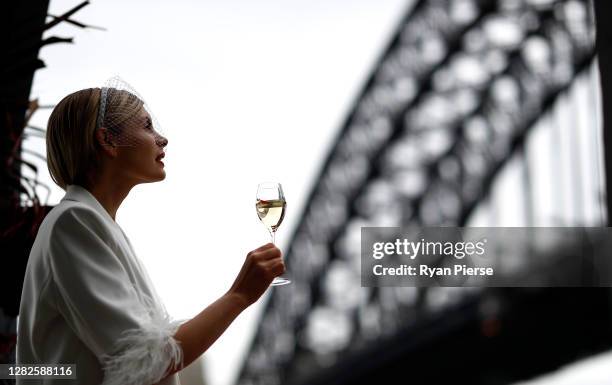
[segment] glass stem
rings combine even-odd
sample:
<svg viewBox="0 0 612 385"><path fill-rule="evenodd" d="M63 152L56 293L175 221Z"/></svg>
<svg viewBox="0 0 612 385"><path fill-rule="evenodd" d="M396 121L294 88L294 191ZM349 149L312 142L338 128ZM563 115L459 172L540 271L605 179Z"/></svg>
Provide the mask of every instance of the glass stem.
<svg viewBox="0 0 612 385"><path fill-rule="evenodd" d="M274 231L270 231L271 239L273 244L275 245L275 233Z"/></svg>

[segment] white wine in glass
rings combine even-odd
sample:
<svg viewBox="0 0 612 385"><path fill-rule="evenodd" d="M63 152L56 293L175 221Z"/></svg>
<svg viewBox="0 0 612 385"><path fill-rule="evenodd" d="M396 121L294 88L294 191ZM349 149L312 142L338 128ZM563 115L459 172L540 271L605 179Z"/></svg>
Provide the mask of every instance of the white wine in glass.
<svg viewBox="0 0 612 385"><path fill-rule="evenodd" d="M284 218L286 207L286 202L282 188L281 183L273 183L267 182L258 184L256 199L256 209L258 217L268 230L273 244L275 243L275 233L282 222ZM284 285L290 283L290 280L282 277L276 277L270 285L275 286Z"/></svg>

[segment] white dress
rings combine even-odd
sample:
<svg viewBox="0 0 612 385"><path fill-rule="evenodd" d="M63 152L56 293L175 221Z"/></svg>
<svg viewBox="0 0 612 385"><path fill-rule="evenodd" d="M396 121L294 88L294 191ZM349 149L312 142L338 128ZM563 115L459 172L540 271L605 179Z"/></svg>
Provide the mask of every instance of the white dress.
<svg viewBox="0 0 612 385"><path fill-rule="evenodd" d="M83 187L70 185L60 203L49 212L41 225L28 260L21 300L17 342L17 364L76 364L77 381L53 379L37 380L18 380L17 384L58 384L151 385L159 381L171 363L182 361L182 350L173 336L181 322L170 320L142 264L138 259L126 235L92 194ZM165 385L179 385L178 375L174 374L159 383Z"/></svg>

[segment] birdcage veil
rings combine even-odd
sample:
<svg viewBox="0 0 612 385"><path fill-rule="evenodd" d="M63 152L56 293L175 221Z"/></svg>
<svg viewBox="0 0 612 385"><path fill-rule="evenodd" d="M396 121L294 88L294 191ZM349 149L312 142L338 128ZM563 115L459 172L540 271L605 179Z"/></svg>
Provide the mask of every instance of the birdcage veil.
<svg viewBox="0 0 612 385"><path fill-rule="evenodd" d="M104 129L104 145L127 147L137 147L143 140L143 134L140 130L145 130L155 137L156 141L166 141L165 136L149 105L141 95L128 83L117 75L106 81L101 88L99 109L96 124L96 129Z"/></svg>

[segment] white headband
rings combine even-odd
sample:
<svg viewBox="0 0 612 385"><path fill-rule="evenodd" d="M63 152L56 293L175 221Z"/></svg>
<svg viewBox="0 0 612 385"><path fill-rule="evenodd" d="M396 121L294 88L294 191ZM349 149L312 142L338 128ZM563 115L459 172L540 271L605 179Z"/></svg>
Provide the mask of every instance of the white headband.
<svg viewBox="0 0 612 385"><path fill-rule="evenodd" d="M99 113L97 119L97 126L95 127L99 128L103 125L106 106L106 101L107 97L108 89L107 87L102 87L101 90Z"/></svg>

